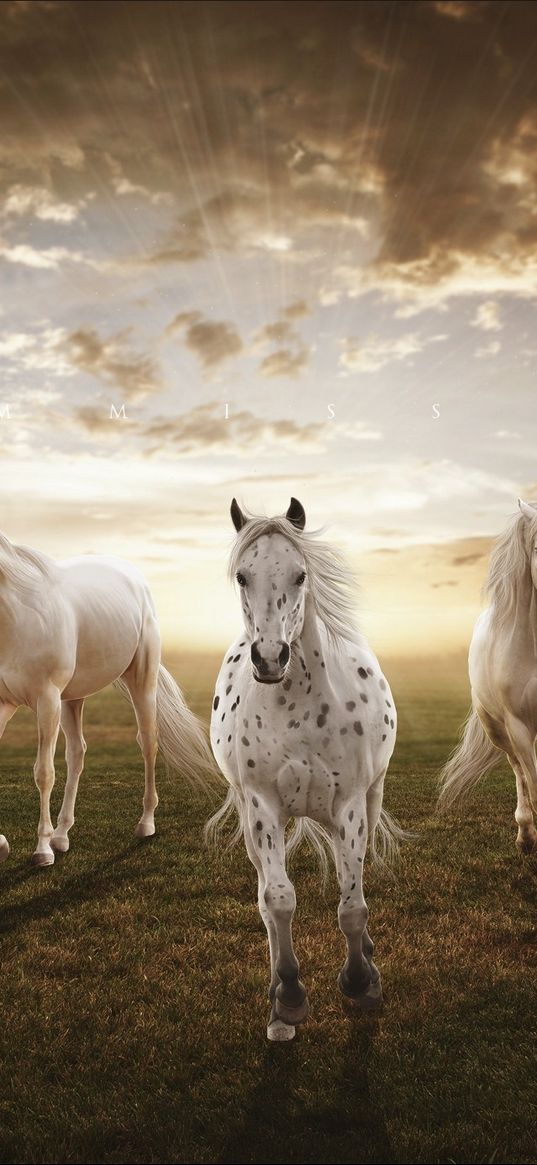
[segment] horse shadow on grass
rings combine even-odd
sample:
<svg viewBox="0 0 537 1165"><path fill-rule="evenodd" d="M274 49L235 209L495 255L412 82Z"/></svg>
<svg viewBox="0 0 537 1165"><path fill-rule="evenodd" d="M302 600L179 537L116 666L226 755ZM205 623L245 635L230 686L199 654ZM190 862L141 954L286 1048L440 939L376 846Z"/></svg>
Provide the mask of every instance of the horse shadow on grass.
<svg viewBox="0 0 537 1165"><path fill-rule="evenodd" d="M266 1044L258 1082L245 1099L243 1117L237 1126L228 1130L224 1145L215 1159L218 1165L283 1161L305 1165L312 1163L389 1163L395 1160L383 1112L371 1096L368 1075L368 1066L380 1020L362 1016L348 1019L348 1035L343 1050L334 1053L333 1071L328 1078L310 1080L315 1071L315 1047L306 1048L305 1039L299 1036L293 1044Z"/></svg>
<svg viewBox="0 0 537 1165"><path fill-rule="evenodd" d="M67 872L65 865L70 860L68 855L57 858L55 866L47 868L53 873L54 883L43 892L37 892L30 900L0 906L0 936L5 937L16 933L30 922L50 917L86 903L106 899L123 885L148 875L147 850L154 845L156 839L149 838L142 841L135 839L123 848L100 860L96 866L80 869L60 882L57 877L58 869L63 867L62 874ZM3 873L1 888L5 894L26 883L46 881L48 871L31 866L25 859Z"/></svg>

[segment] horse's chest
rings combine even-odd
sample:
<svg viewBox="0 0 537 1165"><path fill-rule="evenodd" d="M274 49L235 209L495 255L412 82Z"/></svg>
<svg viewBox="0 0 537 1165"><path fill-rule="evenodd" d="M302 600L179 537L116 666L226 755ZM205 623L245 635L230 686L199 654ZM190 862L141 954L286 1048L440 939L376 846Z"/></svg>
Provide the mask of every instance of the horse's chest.
<svg viewBox="0 0 537 1165"><path fill-rule="evenodd" d="M352 742L344 738L348 733L341 734L341 725L335 716L330 719L328 702L322 699L318 709L302 705L299 701L287 700L285 705L278 703L272 709L260 708L254 713L243 717L240 737L236 742L237 766L243 777L268 793L276 793L283 806L293 815L332 816L334 799L343 793L350 774L348 752Z"/></svg>

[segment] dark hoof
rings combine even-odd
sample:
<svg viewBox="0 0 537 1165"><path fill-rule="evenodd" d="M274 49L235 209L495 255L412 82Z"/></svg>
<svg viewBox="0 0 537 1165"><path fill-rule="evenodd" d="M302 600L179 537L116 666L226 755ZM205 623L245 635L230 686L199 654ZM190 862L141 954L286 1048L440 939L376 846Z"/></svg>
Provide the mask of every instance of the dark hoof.
<svg viewBox="0 0 537 1165"><path fill-rule="evenodd" d="M307 1019L309 1012L309 1005L307 997L297 1006L293 1007L288 1006L282 1003L277 996L274 1002L274 1013L277 1019L281 1020L285 1024L293 1027L303 1022Z"/></svg>
<svg viewBox="0 0 537 1165"><path fill-rule="evenodd" d="M528 855L537 852L537 835L535 836L530 835L516 840L516 846L520 854Z"/></svg>
<svg viewBox="0 0 537 1165"><path fill-rule="evenodd" d="M383 998L380 974L376 980L372 980L364 990L357 993L352 993L344 982L341 972L338 978L338 984L344 998L347 1003L363 1012L369 1012L377 1010L382 1004Z"/></svg>

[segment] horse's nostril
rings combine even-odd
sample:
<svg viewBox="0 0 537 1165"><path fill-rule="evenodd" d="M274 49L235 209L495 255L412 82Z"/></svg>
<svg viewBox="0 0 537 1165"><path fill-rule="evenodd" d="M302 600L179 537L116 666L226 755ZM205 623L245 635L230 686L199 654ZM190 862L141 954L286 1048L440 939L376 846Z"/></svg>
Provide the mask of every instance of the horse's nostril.
<svg viewBox="0 0 537 1165"><path fill-rule="evenodd" d="M286 665L289 659L290 653L290 649L288 644L284 643L280 652L279 657L279 662L282 667Z"/></svg>
<svg viewBox="0 0 537 1165"><path fill-rule="evenodd" d="M262 661L262 658L259 651L256 643L254 642L251 646L251 658L252 662L255 666L259 667Z"/></svg>

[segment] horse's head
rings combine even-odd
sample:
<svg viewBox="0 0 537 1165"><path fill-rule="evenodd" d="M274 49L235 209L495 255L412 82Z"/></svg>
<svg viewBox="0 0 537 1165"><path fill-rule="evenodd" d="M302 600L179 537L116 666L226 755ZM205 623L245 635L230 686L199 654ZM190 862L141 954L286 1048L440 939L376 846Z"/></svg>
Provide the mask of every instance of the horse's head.
<svg viewBox="0 0 537 1165"><path fill-rule="evenodd" d="M296 545L296 539L287 537L285 531L286 522L300 532L305 528L305 513L301 503L293 498L284 519L277 519L273 527L270 521L251 520L251 538L246 537L234 563L236 580L239 586L246 629L249 636L252 666L255 679L263 683L278 683L283 680L289 663L292 642L300 635L303 627L307 579L305 558ZM231 505L231 517L238 533L250 523L234 499Z"/></svg>
<svg viewBox="0 0 537 1165"><path fill-rule="evenodd" d="M521 512L525 520L525 526L527 530L527 551L529 559L532 579L534 587L537 588L537 503L528 503L519 498L518 503Z"/></svg>

